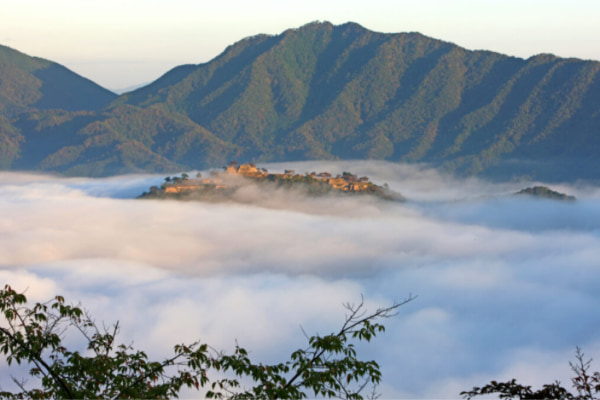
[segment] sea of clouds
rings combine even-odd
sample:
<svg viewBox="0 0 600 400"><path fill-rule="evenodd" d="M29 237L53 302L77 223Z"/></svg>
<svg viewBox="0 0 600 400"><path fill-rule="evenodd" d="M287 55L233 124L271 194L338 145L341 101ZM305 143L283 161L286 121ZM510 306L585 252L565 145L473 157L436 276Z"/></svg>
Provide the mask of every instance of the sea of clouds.
<svg viewBox="0 0 600 400"><path fill-rule="evenodd" d="M293 169L299 172L352 172L402 193L407 202L388 202L370 198L308 198L296 192L274 191L267 194L247 187L239 202L217 203L135 200L136 196L163 181L164 176L124 176L101 179L68 178L20 173L0 173L0 283L25 291L31 300L43 301L59 294L89 310L101 322L121 321L121 339L158 357L168 354L173 344L200 339L219 349L231 350L238 341L258 361L282 361L307 342L302 332L327 334L339 328L345 317L344 302L358 303L363 295L371 310L414 295L419 297L401 308L397 316L385 321L386 332L361 349L361 355L379 361L384 378L379 390L385 398L458 398L460 391L495 380L515 378L534 387L557 379L569 387L569 363L578 345L591 357L600 355L600 187L591 185L551 184L552 189L578 197L576 202L539 200L511 194L539 182L494 183L474 178L461 179L422 165L406 165L378 162L309 162L258 165L274 172ZM10 390L10 374L4 361L0 360L0 386Z"/></svg>

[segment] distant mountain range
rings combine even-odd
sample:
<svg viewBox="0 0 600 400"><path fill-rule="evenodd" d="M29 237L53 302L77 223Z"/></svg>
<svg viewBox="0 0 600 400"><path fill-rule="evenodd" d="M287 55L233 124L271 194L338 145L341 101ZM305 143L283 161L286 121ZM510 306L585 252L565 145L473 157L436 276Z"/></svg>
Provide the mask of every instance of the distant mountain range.
<svg viewBox="0 0 600 400"><path fill-rule="evenodd" d="M321 159L370 159L432 163L464 175L481 174L502 179L524 177L553 180L600 179L600 62L559 58L545 53L525 60L486 51L472 51L416 33L383 34L370 31L352 22L337 27L329 23L312 23L275 36L259 35L241 40L208 63L176 67L151 84L119 97L57 64L0 46L0 169L54 171L70 175L99 176L132 172L167 172L223 166L230 161L261 162Z"/></svg>

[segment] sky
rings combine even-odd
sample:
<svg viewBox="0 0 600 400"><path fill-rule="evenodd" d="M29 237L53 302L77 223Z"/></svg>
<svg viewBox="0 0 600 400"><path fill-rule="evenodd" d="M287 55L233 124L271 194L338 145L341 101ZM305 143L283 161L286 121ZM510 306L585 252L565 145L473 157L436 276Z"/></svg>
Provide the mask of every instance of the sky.
<svg viewBox="0 0 600 400"><path fill-rule="evenodd" d="M600 60L600 48L596 45L600 33L600 2L593 0L328 0L289 1L285 0L230 0L226 1L200 0L114 0L92 1L68 0L0 0L0 43L30 55L45 58L57 62L111 90L119 90L153 81L173 67L184 64L197 64L206 62L217 56L228 46L246 37L262 33L277 34L313 21L328 21L339 24L351 21L377 32L402 32L417 31L431 37L455 43L468 49L485 49L525 58L541 53L552 53L558 56Z"/></svg>
<svg viewBox="0 0 600 400"><path fill-rule="evenodd" d="M593 359L592 370L600 370L600 292L600 189L596 186L550 185L555 190L578 197L576 202L536 200L510 194L537 182L492 183L477 178L459 179L423 165L365 161L357 162L312 162L258 165L276 173L288 170L339 173L346 171L368 176L377 184L387 183L407 199L402 203L365 198L309 198L294 192L253 190L249 186L235 194L239 202L217 204L133 199L165 176L145 175L92 179L1 172L0 181L0 281L40 302L61 294L71 303L80 303L98 321L107 325L120 320L122 342L147 351L153 360L167 355L173 344L201 340L220 350L232 351L236 342L247 349L255 362L280 362L306 342L304 334L325 334L339 330L345 314L344 303L358 303L363 296L369 310L399 302L412 294L416 299L400 308L397 316L383 321L387 330L365 346L357 346L360 358L377 360L383 371L382 398L459 398L459 392L497 380L513 379L536 388L559 379L568 388L576 346ZM0 359L0 387L9 390L11 373Z"/></svg>

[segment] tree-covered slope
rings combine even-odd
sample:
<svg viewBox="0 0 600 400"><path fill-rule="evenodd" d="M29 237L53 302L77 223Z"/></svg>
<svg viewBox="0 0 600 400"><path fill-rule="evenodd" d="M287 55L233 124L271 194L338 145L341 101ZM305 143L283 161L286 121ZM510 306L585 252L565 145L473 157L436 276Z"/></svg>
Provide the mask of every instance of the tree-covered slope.
<svg viewBox="0 0 600 400"><path fill-rule="evenodd" d="M121 105L98 112L67 112L53 110L22 114L14 125L27 135L21 146L22 156L13 163L15 169L28 169L31 164L44 171L58 171L71 175L102 176L130 172L150 172L177 171L200 162L210 165L219 165L223 160L239 155L238 147L222 140L181 114L167 110L161 104L144 108L128 105Z"/></svg>
<svg viewBox="0 0 600 400"><path fill-rule="evenodd" d="M358 158L440 162L468 173L478 173L507 160L572 162L583 159L593 164L600 151L599 117L600 105L600 63L542 55L525 60L485 51L469 51L452 44L428 38L417 33L383 34L369 31L355 24L336 26L326 23L315 23L274 36L258 36L238 42L210 63L175 69L150 86L124 96L119 101L145 106L160 103L183 113L221 138L243 147L245 159L257 161L293 159Z"/></svg>
<svg viewBox="0 0 600 400"><path fill-rule="evenodd" d="M10 48L0 45L0 169L20 168L29 169L41 169L38 162L29 163L26 161L40 159L56 146L68 146L69 142L63 139L69 135L72 126L70 112L100 109L106 106L117 97L115 94L53 62L35 57L31 57ZM25 119L37 119L43 111L50 115L45 126L31 124L35 129L31 130L19 122Z"/></svg>
<svg viewBox="0 0 600 400"><path fill-rule="evenodd" d="M600 178L600 62L539 55L526 60L485 51L471 51L415 33L384 34L369 31L354 23L335 26L329 23L313 23L275 36L259 35L239 41L208 63L176 67L151 84L115 99L105 110L83 115L71 115L51 128L30 129L29 115L0 120L0 137L6 137L0 151L16 156L2 167L52 169L72 173L90 173L88 168L77 167L101 159L113 166L97 174L138 170L158 170L168 166L194 168L221 166L233 159L242 162L284 161L310 159L377 159L432 162L466 174L513 175L552 179ZM27 155L41 141L55 136L72 137L74 142L32 158ZM86 143L105 143L108 137L111 144L99 149ZM137 156L118 159L109 151Z"/></svg>
<svg viewBox="0 0 600 400"><path fill-rule="evenodd" d="M0 46L0 115L13 116L33 108L38 109L60 109L72 111L79 110L90 110L102 108L115 98L115 94L84 78L69 70L63 66L41 58L31 57L5 46Z"/></svg>

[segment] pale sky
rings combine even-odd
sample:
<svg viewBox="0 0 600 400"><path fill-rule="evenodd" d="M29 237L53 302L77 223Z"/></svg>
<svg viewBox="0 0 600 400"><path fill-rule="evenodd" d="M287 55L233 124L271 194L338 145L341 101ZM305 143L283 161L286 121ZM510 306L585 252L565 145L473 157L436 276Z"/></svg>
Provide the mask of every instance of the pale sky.
<svg viewBox="0 0 600 400"><path fill-rule="evenodd" d="M0 0L0 43L30 55L45 58L59 63L109 89L121 89L137 84L150 82L177 65L207 62L219 54L229 45L245 37L261 33L278 34L289 28L295 28L312 21L329 21L335 24L353 21L373 31L386 32L402 32L417 31L434 38L452 42L468 49L485 49L525 58L541 53L552 53L558 56L600 60L600 1L594 0L326 0L285 1L281 0L168 0L101 0Z"/></svg>

